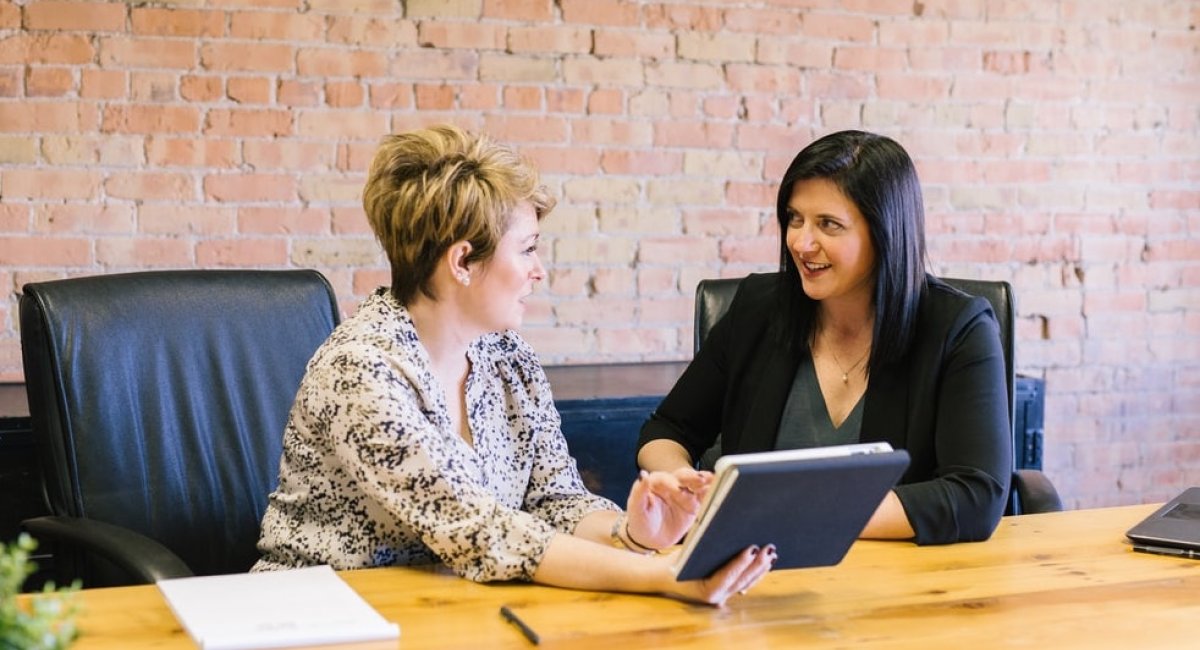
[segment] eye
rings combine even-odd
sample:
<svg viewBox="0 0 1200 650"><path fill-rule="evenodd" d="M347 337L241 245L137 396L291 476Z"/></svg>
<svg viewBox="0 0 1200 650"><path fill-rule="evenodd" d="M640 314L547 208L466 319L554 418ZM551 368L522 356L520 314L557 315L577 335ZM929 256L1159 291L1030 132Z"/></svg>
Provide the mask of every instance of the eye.
<svg viewBox="0 0 1200 650"><path fill-rule="evenodd" d="M843 229L843 225L839 222L831 218L826 217L821 219L821 223L820 224L823 229L830 230L839 230Z"/></svg>
<svg viewBox="0 0 1200 650"><path fill-rule="evenodd" d="M787 221L787 225L790 227L800 227L803 223L803 217L794 211L789 209L786 213Z"/></svg>

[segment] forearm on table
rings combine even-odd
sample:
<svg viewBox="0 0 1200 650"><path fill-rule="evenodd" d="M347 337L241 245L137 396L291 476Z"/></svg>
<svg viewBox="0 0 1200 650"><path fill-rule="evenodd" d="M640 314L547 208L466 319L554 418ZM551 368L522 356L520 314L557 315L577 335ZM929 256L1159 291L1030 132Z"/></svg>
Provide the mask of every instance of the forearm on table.
<svg viewBox="0 0 1200 650"><path fill-rule="evenodd" d="M900 500L894 491L889 491L868 522L860 537L871 539L911 539L916 535Z"/></svg>
<svg viewBox="0 0 1200 650"><path fill-rule="evenodd" d="M657 439L649 442L642 446L638 453L637 460L640 467L649 471L662 471L671 472L682 467L693 467L693 462L685 448L674 440Z"/></svg>
<svg viewBox="0 0 1200 650"><path fill-rule="evenodd" d="M673 578L670 574L669 565L659 556L641 555L572 535L558 534L553 538L533 576L533 581L540 584L584 590L617 591L635 593L661 593Z"/></svg>

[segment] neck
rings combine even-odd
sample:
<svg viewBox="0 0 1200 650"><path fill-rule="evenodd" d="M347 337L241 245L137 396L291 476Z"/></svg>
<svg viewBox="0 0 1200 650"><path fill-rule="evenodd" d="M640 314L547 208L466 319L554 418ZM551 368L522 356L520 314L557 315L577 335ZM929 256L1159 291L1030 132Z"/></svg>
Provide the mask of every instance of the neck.
<svg viewBox="0 0 1200 650"><path fill-rule="evenodd" d="M871 339L875 315L869 301L840 302L822 301L817 308L817 333L830 339L850 344L858 341L864 337Z"/></svg>
<svg viewBox="0 0 1200 650"><path fill-rule="evenodd" d="M435 301L419 294L407 308L421 343L429 356L435 374L444 379L457 378L465 373L467 362L466 352L469 345L479 334L465 327L460 313L450 300Z"/></svg>

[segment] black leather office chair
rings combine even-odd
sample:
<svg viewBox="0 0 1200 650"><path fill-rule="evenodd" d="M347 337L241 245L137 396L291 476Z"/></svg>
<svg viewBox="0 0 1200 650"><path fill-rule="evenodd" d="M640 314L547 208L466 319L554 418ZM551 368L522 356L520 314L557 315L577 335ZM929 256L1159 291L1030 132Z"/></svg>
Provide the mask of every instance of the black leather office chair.
<svg viewBox="0 0 1200 650"><path fill-rule="evenodd" d="M50 516L25 520L22 526L53 551L54 576L62 583L78 577L87 586L146 583L164 578L246 571L255 562L260 519L277 478L285 421L309 358L340 320L331 285L316 271L223 271L187 270L128 273L25 284L20 301L21 344L32 422Z"/></svg>
<svg viewBox="0 0 1200 650"><path fill-rule="evenodd" d="M1015 303L1011 286L1008 282L949 278L941 278L944 282L968 294L988 298L997 317L1006 364L1006 377L1010 423L1014 421L1015 345ZM1063 506L1058 493L1044 473L1033 469L1016 469L1013 474L1006 514L1021 514L1060 511ZM705 279L697 285L694 330L694 350L698 349L711 328L727 310L735 295L741 278Z"/></svg>

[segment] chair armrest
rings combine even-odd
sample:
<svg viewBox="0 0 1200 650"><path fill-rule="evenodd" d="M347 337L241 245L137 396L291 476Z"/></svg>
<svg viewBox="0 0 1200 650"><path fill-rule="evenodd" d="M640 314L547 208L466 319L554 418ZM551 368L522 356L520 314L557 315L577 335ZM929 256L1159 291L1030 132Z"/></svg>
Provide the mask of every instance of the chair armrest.
<svg viewBox="0 0 1200 650"><path fill-rule="evenodd" d="M1063 507L1059 494L1046 475L1039 470L1031 469L1019 469L1014 471L1012 478L1012 489L1017 495L1020 510L1020 514L1028 514L1063 511Z"/></svg>
<svg viewBox="0 0 1200 650"><path fill-rule="evenodd" d="M83 549L108 559L140 583L151 584L163 579L194 576L190 568L177 556L160 543L136 532L122 527L95 520L61 516L44 516L21 521L21 527L41 542L59 543Z"/></svg>

